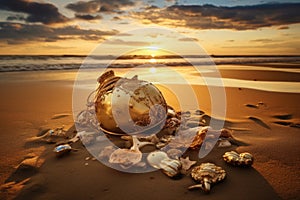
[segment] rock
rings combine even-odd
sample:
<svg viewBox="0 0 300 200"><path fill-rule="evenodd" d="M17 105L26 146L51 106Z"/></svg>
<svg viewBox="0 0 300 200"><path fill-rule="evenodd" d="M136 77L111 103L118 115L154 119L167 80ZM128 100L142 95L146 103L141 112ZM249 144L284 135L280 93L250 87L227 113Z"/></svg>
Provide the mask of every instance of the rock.
<svg viewBox="0 0 300 200"><path fill-rule="evenodd" d="M218 147L222 148L226 147L230 147L231 145L231 143L227 140L222 140L218 142L220 143L219 144Z"/></svg>

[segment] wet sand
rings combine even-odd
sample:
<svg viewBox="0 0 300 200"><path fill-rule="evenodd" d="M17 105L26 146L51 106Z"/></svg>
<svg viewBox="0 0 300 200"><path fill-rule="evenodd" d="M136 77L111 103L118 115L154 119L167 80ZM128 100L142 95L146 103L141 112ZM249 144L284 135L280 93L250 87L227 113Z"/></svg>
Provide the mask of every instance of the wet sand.
<svg viewBox="0 0 300 200"><path fill-rule="evenodd" d="M0 73L0 89L2 96L0 107L0 141L1 145L0 158L0 170L1 184L15 181L16 183L24 181L23 187L1 187L1 199L7 199L17 194L17 199L117 199L121 197L127 199L152 199L156 198L165 199L196 199L200 198L217 199L297 199L300 194L299 157L300 153L299 148L300 141L299 137L300 109L299 103L300 95L296 93L289 93L271 92L241 88L226 88L227 104L226 127L234 130L233 134L235 138L247 144L247 146L234 146L224 149L216 148L205 158L198 160L198 163L209 161L221 166L226 170L228 176L225 181L214 186L209 195L197 190L188 192L187 187L194 183L190 176L184 176L178 180L173 180L164 175L161 171L139 174L133 174L120 172L107 167L97 161L84 159L91 156L79 141L71 147L80 149L58 160L52 152L53 144L35 143L26 143L26 139L38 135L41 131L58 127L65 125L65 129L69 129L69 134L73 134L72 99L72 85L76 75L76 71L49 71L47 72L34 72ZM227 165L221 157L224 152L229 150L246 151L251 152L254 156L255 160L252 168L238 168ZM201 108L210 115L210 98L202 98L208 96L207 89L203 86L194 86L196 92L201 100ZM24 158L37 156L43 161L43 165L30 168L15 168ZM261 80L270 80L270 75L266 72L259 74ZM280 80L289 80L290 73L280 73ZM197 151L188 152L192 159L197 159ZM220 71L222 75L227 78L230 73ZM255 78L255 72L251 72L251 77ZM295 82L295 74L290 78Z"/></svg>

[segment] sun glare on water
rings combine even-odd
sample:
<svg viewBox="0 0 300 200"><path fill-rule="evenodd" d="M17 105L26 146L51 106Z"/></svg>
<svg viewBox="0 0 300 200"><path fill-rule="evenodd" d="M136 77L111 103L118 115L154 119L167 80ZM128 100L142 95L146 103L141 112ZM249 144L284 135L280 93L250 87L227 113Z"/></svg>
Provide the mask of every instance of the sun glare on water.
<svg viewBox="0 0 300 200"><path fill-rule="evenodd" d="M151 63L156 63L157 62L155 58L152 58L148 61Z"/></svg>
<svg viewBox="0 0 300 200"><path fill-rule="evenodd" d="M155 67L152 67L148 70L152 73L156 73L156 71L157 71Z"/></svg>

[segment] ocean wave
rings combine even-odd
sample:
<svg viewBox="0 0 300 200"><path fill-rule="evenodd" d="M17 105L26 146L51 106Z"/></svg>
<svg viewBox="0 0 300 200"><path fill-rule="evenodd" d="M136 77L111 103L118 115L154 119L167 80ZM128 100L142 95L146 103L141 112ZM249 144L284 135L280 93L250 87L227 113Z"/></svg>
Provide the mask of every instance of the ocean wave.
<svg viewBox="0 0 300 200"><path fill-rule="evenodd" d="M80 55L44 56L46 55L34 56L27 56L19 55L17 56L0 56L0 72L27 71L56 70L64 70L84 68L101 68L105 67L116 68L149 67L150 65L157 67L164 66L176 67L189 66L194 65L194 66L221 65L225 65L229 64L236 65L241 65L259 63L296 63L298 67L300 63L300 56L216 56L188 55L182 56L170 55L156 56L156 57L141 55L133 55L117 57L111 55L105 56L99 56L95 55L87 57Z"/></svg>

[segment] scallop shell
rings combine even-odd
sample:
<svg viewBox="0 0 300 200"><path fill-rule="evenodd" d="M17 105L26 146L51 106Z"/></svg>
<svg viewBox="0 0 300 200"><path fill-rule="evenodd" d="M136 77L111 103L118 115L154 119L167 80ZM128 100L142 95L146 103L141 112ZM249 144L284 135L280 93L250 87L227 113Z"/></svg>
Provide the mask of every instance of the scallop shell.
<svg viewBox="0 0 300 200"><path fill-rule="evenodd" d="M223 156L224 161L230 164L237 166L243 166L245 167L250 166L252 165L254 160L252 154L251 154L247 152L242 153L238 154L238 153L234 151L229 151L231 152L226 152Z"/></svg>
<svg viewBox="0 0 300 200"><path fill-rule="evenodd" d="M209 192L212 184L215 184L225 179L226 175L226 172L220 167L212 163L202 163L202 164L193 168L191 172L191 175L194 180L200 184L194 185L189 187L189 189L201 188L203 191L208 192Z"/></svg>

